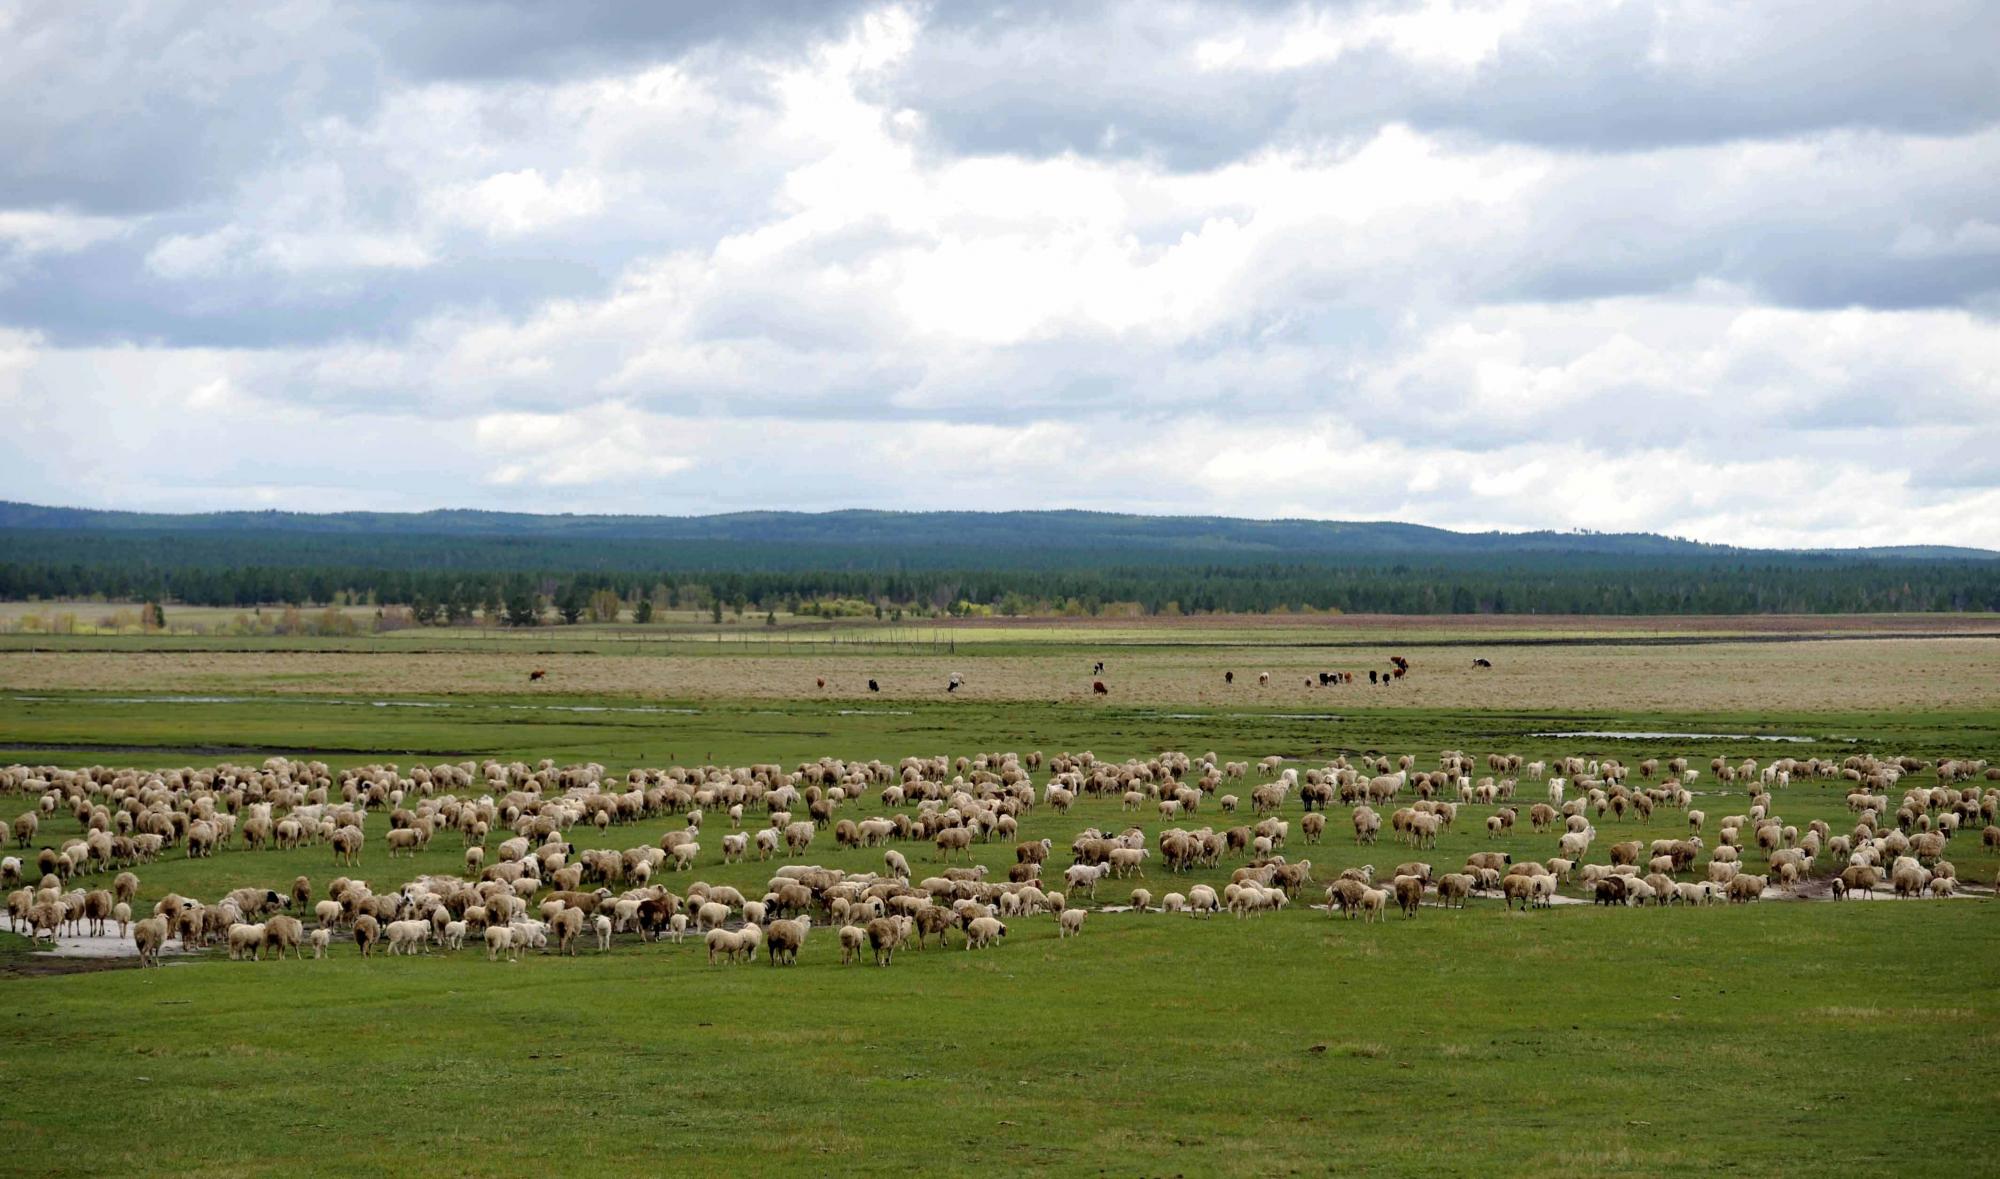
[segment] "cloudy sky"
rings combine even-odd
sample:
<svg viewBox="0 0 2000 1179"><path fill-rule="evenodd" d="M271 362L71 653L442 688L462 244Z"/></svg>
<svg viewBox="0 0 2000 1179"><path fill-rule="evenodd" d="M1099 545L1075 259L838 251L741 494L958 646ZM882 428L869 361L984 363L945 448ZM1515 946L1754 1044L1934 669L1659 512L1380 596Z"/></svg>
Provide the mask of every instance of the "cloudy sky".
<svg viewBox="0 0 2000 1179"><path fill-rule="evenodd" d="M684 513L760 508L1057 507L1415 521L1453 527L1642 529L1745 544L2000 543L2000 6L1980 0L1348 3L658 4L363 0L250 4L0 1L0 499L153 510L473 507Z"/></svg>

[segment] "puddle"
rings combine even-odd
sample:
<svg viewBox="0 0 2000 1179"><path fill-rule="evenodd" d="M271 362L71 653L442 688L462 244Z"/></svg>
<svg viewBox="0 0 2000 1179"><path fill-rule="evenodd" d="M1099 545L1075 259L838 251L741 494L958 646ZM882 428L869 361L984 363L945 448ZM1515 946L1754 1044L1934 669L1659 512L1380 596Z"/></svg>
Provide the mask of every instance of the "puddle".
<svg viewBox="0 0 2000 1179"><path fill-rule="evenodd" d="M1531 737L1567 739L1585 738L1627 740L1709 740L1756 741L1786 743L1813 743L1821 740L1832 741L1851 741L1851 738L1828 737L1824 739L1810 736L1747 734L1633 731L1586 730L1582 731L1555 731L1530 733Z"/></svg>

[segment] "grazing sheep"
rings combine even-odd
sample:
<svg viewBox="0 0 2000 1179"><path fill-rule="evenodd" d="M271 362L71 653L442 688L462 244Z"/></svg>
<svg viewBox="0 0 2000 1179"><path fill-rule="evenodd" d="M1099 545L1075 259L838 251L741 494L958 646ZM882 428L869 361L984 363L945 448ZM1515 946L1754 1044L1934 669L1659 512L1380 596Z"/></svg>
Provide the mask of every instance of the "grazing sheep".
<svg viewBox="0 0 2000 1179"><path fill-rule="evenodd" d="M1058 918L1059 939L1080 935L1088 911L1071 907L1062 911Z"/></svg>
<svg viewBox="0 0 2000 1179"><path fill-rule="evenodd" d="M1152 900L1152 895L1149 890L1141 888L1133 891L1131 898L1131 907L1136 912L1145 912L1149 910Z"/></svg>
<svg viewBox="0 0 2000 1179"><path fill-rule="evenodd" d="M353 926L354 937L363 957L372 957L372 950L381 933L379 922L373 915L366 913L356 915Z"/></svg>

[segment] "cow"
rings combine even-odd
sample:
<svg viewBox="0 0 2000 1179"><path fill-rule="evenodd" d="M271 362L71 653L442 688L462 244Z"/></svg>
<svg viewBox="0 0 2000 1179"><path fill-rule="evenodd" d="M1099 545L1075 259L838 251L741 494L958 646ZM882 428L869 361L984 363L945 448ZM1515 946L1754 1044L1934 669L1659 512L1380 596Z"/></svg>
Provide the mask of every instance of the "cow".
<svg viewBox="0 0 2000 1179"><path fill-rule="evenodd" d="M1108 696L1108 688L1102 680L1093 680L1092 691L1094 696Z"/></svg>
<svg viewBox="0 0 2000 1179"><path fill-rule="evenodd" d="M872 693L880 693L880 688L876 679L868 679L868 690Z"/></svg>
<svg viewBox="0 0 2000 1179"><path fill-rule="evenodd" d="M547 673L545 669L533 669L529 674L529 682L539 682L545 678Z"/></svg>
<svg viewBox="0 0 2000 1179"><path fill-rule="evenodd" d="M1474 658L1473 665L1476 668L1483 668L1490 669L1493 665L1489 659L1482 658Z"/></svg>

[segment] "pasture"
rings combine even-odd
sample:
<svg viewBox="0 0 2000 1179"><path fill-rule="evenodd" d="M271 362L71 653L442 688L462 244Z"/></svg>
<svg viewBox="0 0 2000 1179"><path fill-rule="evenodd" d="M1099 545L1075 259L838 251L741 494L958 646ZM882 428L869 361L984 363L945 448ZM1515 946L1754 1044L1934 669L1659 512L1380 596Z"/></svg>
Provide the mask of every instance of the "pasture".
<svg viewBox="0 0 2000 1179"><path fill-rule="evenodd" d="M1007 937L988 950L904 948L887 968L843 964L836 929L812 928L795 967L709 964L704 947L617 934L611 949L489 962L483 948L362 958L344 927L325 961L231 962L218 948L169 959L167 968L66 970L13 934L0 938L0 989L13 1008L1 1041L0 1156L21 1174L492 1173L589 1161L616 1174L654 1170L1402 1174L1616 1171L1655 1174L1990 1173L1991 1112L2000 1098L2000 925L1991 891L2000 860L1973 825L1948 845L1963 895L1943 900L1826 900L1826 856L1799 888L1740 905L1507 908L1497 893L1371 923L1313 907L1342 870L1420 860L1453 872L1474 852L1547 861L1557 841L1526 821L1544 783L1521 780L1512 830L1489 834L1495 804L1465 803L1431 848L1396 841L1356 844L1348 805L1332 804L1323 840L1307 843L1296 791L1280 807L1288 860L1311 859L1313 881L1286 908L1243 917L1128 911L1129 893L1225 889L1245 854L1173 874L1155 854L1135 876L1100 881L1080 937L1059 939L1053 915L1007 916ZM1004 882L1020 842L1050 839L1055 879L1080 831L1138 829L1155 850L1163 828L1249 825L1260 757L1300 771L1380 753L1431 770L1445 749L1526 760L1691 758L1708 854L1723 816L1750 811L1753 783L1718 781L1709 759L2000 758L2000 642L1973 637L1705 644L1507 645L1487 650L1411 647L1416 672L1388 688L1303 686L1314 669L1383 667L1397 635L1363 631L1381 647L1298 648L1295 631L1244 627L1114 647L1082 627L1069 642L970 641L950 654L848 650L621 653L389 652L364 639L340 649L171 650L125 638L69 650L0 649L0 765L214 766L288 755L344 768L468 761L596 763L621 784L630 769L1069 751L1115 763L1174 750L1253 766L1175 819L1111 793L1021 811L1015 836L973 841L964 859ZM445 830L414 856L389 857L387 806L369 809L359 864L339 867L325 844L187 858L178 847L139 867L138 914L172 892L203 899L308 877L316 900L343 874L387 893L422 875L463 875L465 840ZM651 879L681 895L697 880L758 896L785 863L882 872L884 848L840 848L823 828L803 855L723 864L724 813L709 810L693 868ZM1851 832L1850 782L1801 778L1769 792L1784 824ZM1686 810L1662 805L1648 818L1591 810L1593 864L1618 842L1686 836ZM688 823L675 812L568 830L574 849L654 847ZM839 816L920 815L874 785ZM928 840L893 841L919 880L947 867ZM62 809L36 835L37 846L81 836L84 826ZM1089 698L1093 661L1102 658L1111 697ZM746 805L743 831L765 825L764 807ZM1428 636L1493 641L1470 627ZM1936 782L1919 770L1888 793ZM3 798L8 820L32 800Z"/></svg>

